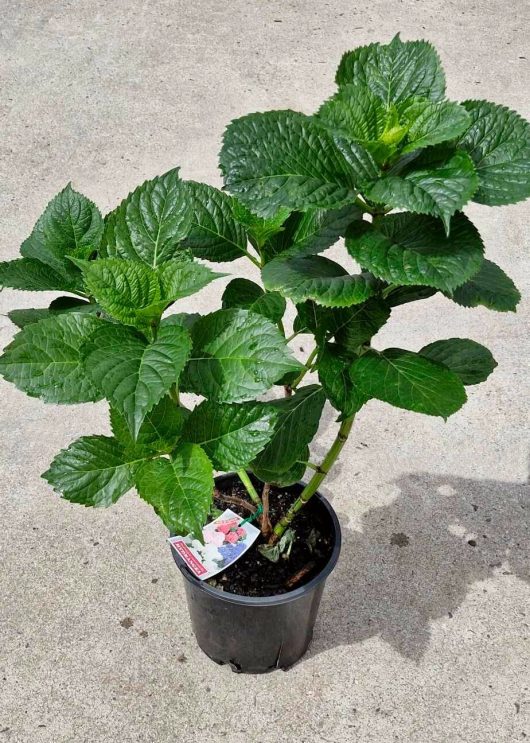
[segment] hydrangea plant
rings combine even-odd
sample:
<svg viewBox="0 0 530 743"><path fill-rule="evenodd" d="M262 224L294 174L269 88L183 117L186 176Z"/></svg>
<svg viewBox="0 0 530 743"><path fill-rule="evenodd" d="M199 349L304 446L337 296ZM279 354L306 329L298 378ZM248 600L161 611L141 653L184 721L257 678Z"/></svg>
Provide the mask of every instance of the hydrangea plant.
<svg viewBox="0 0 530 743"><path fill-rule="evenodd" d="M212 508L215 471L237 471L255 504L263 507L262 529L274 544L316 490L343 448L357 411L373 398L418 413L448 418L466 403L466 386L483 382L497 365L490 352L474 340L459 338L437 340L416 351L399 348L376 350L370 343L396 306L438 295L461 306L515 312L520 293L501 268L486 258L480 233L462 210L470 200L492 207L515 203L530 196L530 125L508 108L482 100L448 101L444 75L436 50L426 41L403 42L397 36L388 45L372 44L345 53L337 70L337 90L312 116L288 110L249 114L232 122L226 130L220 158L225 190L181 179L177 168L142 184L104 219L93 203L68 186L50 202L20 250L22 257L0 264L0 282L11 289L64 292L45 309L13 310L8 316L20 330L0 359L2 376L28 394L49 403L72 404L107 400L113 436L85 435L59 453L43 476L68 501L88 506L110 506L134 486L173 533L199 537ZM259 268L263 286L238 276L227 284L220 307L205 315L167 310L220 277L208 264L244 258ZM273 526L268 517L269 484L289 485L300 479L308 467L314 471L300 496ZM309 449L327 399L338 413L336 441L319 464L310 461ZM321 254L341 239L359 268L355 274ZM315 340L305 364L296 360L288 345L301 332ZM283 321L287 300L297 305L294 327L286 338ZM318 383L302 384L310 370L318 373Z"/></svg>

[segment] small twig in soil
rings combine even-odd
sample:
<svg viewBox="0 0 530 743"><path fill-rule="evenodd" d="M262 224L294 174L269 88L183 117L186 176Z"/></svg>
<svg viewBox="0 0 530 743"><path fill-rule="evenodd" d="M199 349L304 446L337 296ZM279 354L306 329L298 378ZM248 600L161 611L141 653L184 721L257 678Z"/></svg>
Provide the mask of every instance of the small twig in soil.
<svg viewBox="0 0 530 743"><path fill-rule="evenodd" d="M263 513L261 519L261 530L263 534L266 539L272 531L272 525L269 516L269 505L270 483L264 483L262 493Z"/></svg>
<svg viewBox="0 0 530 743"><path fill-rule="evenodd" d="M296 585L301 580L314 568L316 563L314 561L310 561L286 581L285 587L289 589Z"/></svg>
<svg viewBox="0 0 530 743"><path fill-rule="evenodd" d="M233 505L237 505L249 511L253 514L257 510L255 506L249 502L242 498L236 496L230 495L225 495L221 493L216 488L214 492L214 497L219 499L225 502Z"/></svg>

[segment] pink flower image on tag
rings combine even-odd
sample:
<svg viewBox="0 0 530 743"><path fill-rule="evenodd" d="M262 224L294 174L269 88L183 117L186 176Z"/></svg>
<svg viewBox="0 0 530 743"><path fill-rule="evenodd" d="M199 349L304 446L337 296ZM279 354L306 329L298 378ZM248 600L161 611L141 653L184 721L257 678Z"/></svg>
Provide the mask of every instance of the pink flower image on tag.
<svg viewBox="0 0 530 743"><path fill-rule="evenodd" d="M260 531L250 523L241 524L242 518L228 508L223 514L203 528L204 545L190 534L186 537L173 537L168 540L180 557L200 580L204 580L222 571L242 556L252 545L258 536ZM201 566L204 572L197 567Z"/></svg>

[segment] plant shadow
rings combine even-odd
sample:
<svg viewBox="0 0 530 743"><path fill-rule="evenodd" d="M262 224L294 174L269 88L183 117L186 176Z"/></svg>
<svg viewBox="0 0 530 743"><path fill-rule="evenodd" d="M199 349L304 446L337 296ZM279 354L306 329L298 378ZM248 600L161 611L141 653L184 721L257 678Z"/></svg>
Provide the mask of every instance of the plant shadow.
<svg viewBox="0 0 530 743"><path fill-rule="evenodd" d="M530 583L530 522L530 488L528 484L417 473L395 480L401 494L390 504L369 510L363 517L360 532L344 526L342 553L336 570L328 580L308 658L333 647L352 644L376 636L381 637L406 658L419 661L429 646L431 621L442 617L451 618L462 602L472 584L493 576L514 575ZM348 518L339 513L342 524Z"/></svg>

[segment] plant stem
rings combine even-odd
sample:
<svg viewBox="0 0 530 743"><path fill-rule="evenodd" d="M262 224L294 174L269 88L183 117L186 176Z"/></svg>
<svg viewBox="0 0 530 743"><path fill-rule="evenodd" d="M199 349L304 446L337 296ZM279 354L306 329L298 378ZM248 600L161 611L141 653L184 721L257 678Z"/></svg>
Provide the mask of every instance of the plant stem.
<svg viewBox="0 0 530 743"><path fill-rule="evenodd" d="M262 266L261 262L250 253L247 251L243 251L245 256L258 268L261 270Z"/></svg>
<svg viewBox="0 0 530 743"><path fill-rule="evenodd" d="M288 343L301 333L301 331L294 331L290 336L286 338L286 343Z"/></svg>
<svg viewBox="0 0 530 743"><path fill-rule="evenodd" d="M293 382L290 386L294 390L299 384L307 373L311 370L312 364L314 360L318 353L318 347L315 347L305 362L303 371L300 374Z"/></svg>
<svg viewBox="0 0 530 743"><path fill-rule="evenodd" d="M176 385L174 385L169 389L169 394L174 403L178 406L180 406L180 399L178 389Z"/></svg>
<svg viewBox="0 0 530 743"><path fill-rule="evenodd" d="M252 501L258 505L262 505L261 499L255 489L246 471L242 469L237 471L238 476L244 485Z"/></svg>
<svg viewBox="0 0 530 743"><path fill-rule="evenodd" d="M263 513L261 519L261 530L264 536L267 538L269 537L272 531L272 525L269 516L269 505L270 483L264 483L262 493Z"/></svg>
<svg viewBox="0 0 530 743"><path fill-rule="evenodd" d="M281 537L296 515L314 494L330 470L332 466L338 457L347 439L353 424L354 416L350 416L343 421L332 445L323 460L322 463L303 490L301 494L291 506L287 512L275 526L273 530L272 541L275 541Z"/></svg>

